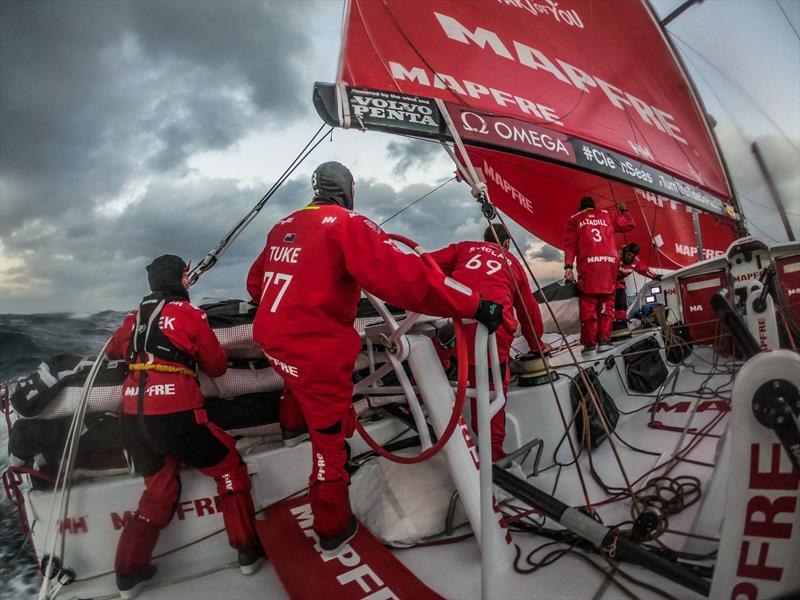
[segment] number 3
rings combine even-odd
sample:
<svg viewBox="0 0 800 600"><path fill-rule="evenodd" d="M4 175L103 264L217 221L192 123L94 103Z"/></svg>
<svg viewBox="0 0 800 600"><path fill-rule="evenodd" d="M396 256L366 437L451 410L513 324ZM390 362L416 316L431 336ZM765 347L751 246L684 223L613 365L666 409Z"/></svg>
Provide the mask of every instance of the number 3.
<svg viewBox="0 0 800 600"><path fill-rule="evenodd" d="M592 235L592 239L596 242L601 242L603 239L599 229L595 228L591 228Z"/></svg>

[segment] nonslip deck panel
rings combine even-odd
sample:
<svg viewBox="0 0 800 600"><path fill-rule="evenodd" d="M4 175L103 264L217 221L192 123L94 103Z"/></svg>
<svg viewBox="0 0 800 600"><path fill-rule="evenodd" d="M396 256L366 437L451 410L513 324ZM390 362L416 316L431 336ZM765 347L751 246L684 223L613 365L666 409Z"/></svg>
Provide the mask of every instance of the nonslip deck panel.
<svg viewBox="0 0 800 600"><path fill-rule="evenodd" d="M317 540L312 530L313 518L308 495L280 503L267 510L267 519L257 522L258 535L289 597L294 600L321 598L328 600L378 600L392 598L422 600L441 600L441 596L432 591L399 561L361 523L357 534L337 557L327 559L322 557L317 548Z"/></svg>

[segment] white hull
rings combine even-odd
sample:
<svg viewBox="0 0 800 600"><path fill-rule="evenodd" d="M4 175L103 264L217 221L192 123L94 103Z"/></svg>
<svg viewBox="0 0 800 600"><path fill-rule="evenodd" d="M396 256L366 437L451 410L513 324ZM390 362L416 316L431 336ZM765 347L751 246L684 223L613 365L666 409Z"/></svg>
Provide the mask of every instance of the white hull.
<svg viewBox="0 0 800 600"><path fill-rule="evenodd" d="M160 538L155 552L159 573L144 597L163 598L194 597L219 597L215 590L226 590L227 597L280 598L286 595L270 564L251 579L230 568L235 557L222 530L221 515L213 509L214 482L192 470L182 471L183 486L179 510ZM119 534L116 526L126 510L134 510L142 485L141 477L125 476L75 484L71 491L64 563L77 572L78 581L62 589L62 597L100 597L114 595L113 558ZM708 433L721 436L726 429L728 414L711 408L695 414L666 409L656 413L657 418L678 431L649 429L650 412L643 410L621 417L616 432L631 445L659 452L657 456L634 451L615 441L631 482L669 459L677 449L682 427L692 418L691 427L702 427L716 417L718 421ZM394 554L433 590L448 598L480 597L480 555L474 538L449 545L398 550ZM542 569L534 575L519 575L510 570L501 579L500 598L593 598L605 576L578 558L565 557L552 567ZM563 431L549 385L521 389L512 385L508 397L508 449L537 436L545 440L540 469L550 467ZM264 507L305 488L310 464L309 443L290 449L273 443L245 456L252 476L254 498L258 506ZM706 495L704 499L669 520L672 529L718 537L723 513L718 508L719 490L724 489L726 464L715 469L681 461L670 474L698 476ZM528 480L573 507L585 504L575 466L561 469L552 468ZM32 490L25 498L37 553L44 549L51 494ZM616 368L602 371L600 381L622 411L630 412L652 403L656 393L634 397L627 394ZM597 471L609 487L625 485L607 441L593 451L592 458ZM645 570L623 564L623 570L685 599L695 594ZM722 437L704 437L686 456L703 464L714 462ZM631 520L629 502L617 502L596 508L607 525ZM666 534L661 539L677 550L705 551L704 543L680 535ZM397 422L388 420L369 426L372 434L385 441L403 430ZM706 377L683 369L678 380L678 390L694 390ZM548 540L525 533L514 533L514 542L526 552ZM618 355L627 346L656 333L643 333L594 359L600 369L608 355ZM599 503L609 495L587 475L586 482L591 503ZM556 383L559 399L569 404L568 377L563 376ZM693 361L702 372L711 353L701 349ZM707 385L719 386L730 380L730 375L715 375ZM563 442L556 458L569 463L569 447ZM620 591L612 584L601 597L619 597ZM553 366L568 362L565 352L552 359ZM353 448L355 455L367 449L358 439ZM584 474L588 474L587 453L580 458ZM560 370L565 375L576 375L574 366ZM681 399L673 396L668 404L676 407ZM690 434L682 443L684 448L694 439ZM648 597L647 590L637 589L639 597ZM529 475L533 465L523 463ZM571 415L572 407L564 405L565 412Z"/></svg>

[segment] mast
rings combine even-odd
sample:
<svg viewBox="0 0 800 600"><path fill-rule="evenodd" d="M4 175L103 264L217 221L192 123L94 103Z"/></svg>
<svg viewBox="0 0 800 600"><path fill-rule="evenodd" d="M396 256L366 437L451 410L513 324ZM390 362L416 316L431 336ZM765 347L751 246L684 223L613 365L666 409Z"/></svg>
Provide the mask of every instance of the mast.
<svg viewBox="0 0 800 600"><path fill-rule="evenodd" d="M783 203L773 179L769 171L759 148L758 144L754 141L751 145L751 149L755 157L757 163L767 183L770 193L779 213L789 241L796 241L790 225Z"/></svg>
<svg viewBox="0 0 800 600"><path fill-rule="evenodd" d="M700 109L702 119L706 126L719 159L731 191L731 200L736 208L739 218L735 223L736 234L741 238L749 234L744 222L744 215L736 193L733 179L724 156L721 150L719 141L714 130L709 122L707 110L694 82L690 76L682 57L673 43L666 28L667 25L694 4L698 4L704 0L688 0L661 20L655 19L661 30L665 40L680 68ZM655 15L651 6L646 2L651 14Z"/></svg>

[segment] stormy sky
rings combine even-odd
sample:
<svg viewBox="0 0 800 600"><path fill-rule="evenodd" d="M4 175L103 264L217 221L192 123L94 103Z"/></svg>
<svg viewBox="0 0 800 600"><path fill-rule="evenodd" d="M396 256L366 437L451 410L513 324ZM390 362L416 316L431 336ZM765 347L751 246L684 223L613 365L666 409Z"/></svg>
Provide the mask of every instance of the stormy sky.
<svg viewBox="0 0 800 600"><path fill-rule="evenodd" d="M159 253L174 253L198 261L257 201L321 124L310 103L313 81L335 79L343 7L339 1L299 2L26 2L0 1L0 313L21 313L55 311L88 312L131 308L147 290L143 266ZM669 26L713 117L753 233L769 241L786 239L761 176L750 156L749 143L758 140L782 193L796 233L800 235L800 40L800 1L705 0ZM336 159L349 165L357 177L358 209L380 222L443 183L442 188L389 222L387 229L412 236L429 249L481 233L484 225L464 185L451 181L452 167L438 145L351 131L336 131L281 189L257 219L191 292L195 302L204 297L244 297L244 276L274 221L308 201L308 179L315 163ZM544 279L559 274L560 253L517 230ZM675 0L659 0L654 7L661 17L679 3Z"/></svg>

